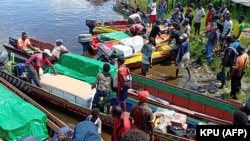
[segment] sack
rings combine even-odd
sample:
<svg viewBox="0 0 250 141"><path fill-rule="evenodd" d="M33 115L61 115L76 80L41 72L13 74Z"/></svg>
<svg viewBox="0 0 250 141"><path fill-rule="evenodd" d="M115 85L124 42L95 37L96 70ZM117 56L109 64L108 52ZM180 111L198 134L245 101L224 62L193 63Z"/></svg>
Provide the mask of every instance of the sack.
<svg viewBox="0 0 250 141"><path fill-rule="evenodd" d="M225 81L226 79L226 77L225 72L222 71L217 74L217 79L221 81Z"/></svg>
<svg viewBox="0 0 250 141"><path fill-rule="evenodd" d="M118 84L118 77L117 72L113 78L113 87L116 88L117 88Z"/></svg>

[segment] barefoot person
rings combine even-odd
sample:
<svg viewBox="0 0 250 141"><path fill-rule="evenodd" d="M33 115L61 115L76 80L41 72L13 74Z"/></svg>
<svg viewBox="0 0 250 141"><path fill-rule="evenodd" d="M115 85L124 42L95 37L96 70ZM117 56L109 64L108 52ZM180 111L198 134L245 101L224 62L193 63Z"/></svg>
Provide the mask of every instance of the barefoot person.
<svg viewBox="0 0 250 141"><path fill-rule="evenodd" d="M185 33L180 36L181 43L179 47L179 50L176 61L176 78L178 77L179 69L180 68L182 63L183 63L187 70L189 77L190 80L190 71L188 67L188 63L190 58L190 53L189 49L190 49L189 43L187 39L188 38L187 33L186 35Z"/></svg>
<svg viewBox="0 0 250 141"><path fill-rule="evenodd" d="M17 44L18 49L24 52L31 54L33 54L34 50L35 50L31 44L31 43L28 37L26 32L23 32L22 35L22 37L18 39Z"/></svg>

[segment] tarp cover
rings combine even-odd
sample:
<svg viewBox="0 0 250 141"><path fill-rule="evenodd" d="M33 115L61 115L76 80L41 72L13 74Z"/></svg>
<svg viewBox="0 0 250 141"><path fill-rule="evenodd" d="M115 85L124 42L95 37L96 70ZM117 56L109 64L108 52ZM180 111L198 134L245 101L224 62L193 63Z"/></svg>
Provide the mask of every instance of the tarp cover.
<svg viewBox="0 0 250 141"><path fill-rule="evenodd" d="M104 33L100 35L99 40L103 42L108 41L115 40L119 40L130 37L129 35L123 32L120 31L118 32Z"/></svg>
<svg viewBox="0 0 250 141"><path fill-rule="evenodd" d="M232 0L232 2L240 4L245 6L250 7L250 0Z"/></svg>
<svg viewBox="0 0 250 141"><path fill-rule="evenodd" d="M48 133L46 125L47 121L47 118L45 114L41 111L29 103L25 101L16 95L0 83L0 138L2 138L7 141L13 141L21 138L27 136L31 135L36 137L40 140L44 140L44 139L48 138Z"/></svg>
<svg viewBox="0 0 250 141"><path fill-rule="evenodd" d="M58 61L58 63L54 65L57 71L61 74L72 77L77 79L82 80L90 84L93 84L95 80L98 73L102 72L104 62L99 61L94 59L88 58L81 55L70 53L65 53L67 54L63 54ZM110 72L113 77L117 71L117 67L113 65L110 65ZM51 73L53 72L49 67L49 70L47 72Z"/></svg>

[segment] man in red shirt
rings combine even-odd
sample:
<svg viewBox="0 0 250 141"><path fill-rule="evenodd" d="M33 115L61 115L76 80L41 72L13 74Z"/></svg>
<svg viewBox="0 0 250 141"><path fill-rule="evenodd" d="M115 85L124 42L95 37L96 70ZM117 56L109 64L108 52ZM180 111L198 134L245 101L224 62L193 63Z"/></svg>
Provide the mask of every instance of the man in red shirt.
<svg viewBox="0 0 250 141"><path fill-rule="evenodd" d="M131 126L128 115L126 114L128 113L123 112L121 107L116 105L117 106L113 106L111 111L112 115L114 118L114 125L113 130L112 141L120 141L120 139L123 133L129 130L130 130L130 126Z"/></svg>
<svg viewBox="0 0 250 141"><path fill-rule="evenodd" d="M149 94L148 91L139 91L141 92L137 92L139 101L139 103L132 106L132 108L130 112L130 117L133 125L131 126L138 129L146 133L147 135L148 140L154 140L154 125L153 121L154 119L152 109L148 107L145 103Z"/></svg>
<svg viewBox="0 0 250 141"><path fill-rule="evenodd" d="M41 87L40 83L40 79L39 70L41 68L45 65L49 65L53 70L56 75L57 73L54 67L49 60L48 57L51 56L50 51L51 50L46 49L41 53L37 53L31 56L25 63L26 67L27 67L27 71L30 78L33 79L34 82L36 86Z"/></svg>
<svg viewBox="0 0 250 141"><path fill-rule="evenodd" d="M128 96L128 92L127 90L132 87L131 86L129 87L125 85L128 81L132 81L132 77L131 77L129 68L124 64L125 60L125 58L121 57L119 57L118 60L118 66L119 68L117 73L118 83L117 96L117 100L120 104L121 102L122 111L125 112L126 110L126 100Z"/></svg>
<svg viewBox="0 0 250 141"><path fill-rule="evenodd" d="M208 7L208 11L207 16L205 22L205 26L209 25L208 24L209 22L210 24L212 20L212 16L215 11L214 7L213 9L213 4L211 3L209 3Z"/></svg>

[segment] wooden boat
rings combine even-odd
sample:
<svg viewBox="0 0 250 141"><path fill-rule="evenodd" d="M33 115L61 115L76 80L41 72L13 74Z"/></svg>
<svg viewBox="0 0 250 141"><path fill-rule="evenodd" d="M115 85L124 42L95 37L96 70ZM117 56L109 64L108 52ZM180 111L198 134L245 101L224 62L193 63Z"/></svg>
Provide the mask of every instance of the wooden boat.
<svg viewBox="0 0 250 141"><path fill-rule="evenodd" d="M161 43L168 39L168 36L163 34L164 40L161 39L157 37L156 40L156 41L159 46L157 50L153 52L152 63L155 64L161 62L170 58L175 58L176 54L176 52L170 52L171 50L170 46L164 45ZM30 55L19 50L17 48L16 44L17 40L13 38L9 38L9 44L11 45L5 44L3 44L3 47L9 52L14 54L15 56L15 60L19 60L16 62L23 62L30 57ZM141 67L141 61L142 55L143 54L139 53L127 58L125 64L131 69L137 68ZM30 37L31 44L36 47L37 47L41 50L46 49L52 50L53 49L53 45L49 43L44 42L31 38ZM101 42L96 39L93 39L93 43L96 45L91 47L93 47L92 50L97 53L97 46L101 44ZM114 44L118 44L118 41L109 41L106 43L110 44L110 43Z"/></svg>
<svg viewBox="0 0 250 141"><path fill-rule="evenodd" d="M28 96L15 87L7 81L4 79L0 77L0 84L4 86L7 90L12 92L21 98L30 103L34 106L39 109L44 113L46 114L48 119L47 120L47 129L44 129L44 131L48 130L48 135L52 135L51 134L57 131L60 127L63 127L68 126L60 120L44 108L36 102L33 100ZM46 136L48 137L50 136Z"/></svg>
<svg viewBox="0 0 250 141"><path fill-rule="evenodd" d="M85 116L89 115L92 111L88 108L83 106L75 101L80 101L78 96L69 96L68 92L62 90L65 88L56 88L53 84L49 85L46 85L46 89L42 89L28 83L26 83L19 79L0 70L0 77L4 78L14 84L18 89L23 90L28 94L30 94L50 102L56 105L67 109L78 114ZM79 55L74 54L71 59L72 61L77 63L81 62L84 66L88 66L88 68L84 67L85 69L81 70L73 66L69 68L69 63L61 66L66 60L58 61L62 63L55 66L58 72L62 74L67 74L67 76L77 78L83 80L87 80L87 82L93 82L93 78L90 77L96 77L96 72L101 71L101 67L103 63L96 60L91 60L90 64L86 65L86 63L89 62L90 58L83 57ZM158 107L165 108L173 109L178 112L186 114L197 119L202 119L217 124L230 124L232 120L228 121L193 111L177 106L171 105L173 104L167 105L163 99L155 98L156 99L149 98L147 102L150 107L155 111ZM175 136L171 134L155 131L155 141L163 141L168 140L173 141L177 140L182 141L187 141L188 139ZM127 101L127 107L129 108L138 101L136 99L137 97L133 90L129 92L129 98ZM113 123L113 118L110 116L105 114L101 114L101 118L103 123L108 126L112 127ZM113 74L116 70L116 66L111 66L111 73ZM211 98L205 99L210 102L218 102ZM70 54L64 54L61 58L65 57L70 56ZM20 81L24 84L23 88L20 84L16 84ZM233 107L236 111L237 107L231 106L233 111ZM136 75L132 76L137 80ZM205 106L205 108L209 108L209 106ZM173 96L174 99L178 98ZM26 90L24 87L28 87ZM84 60L87 62L82 62ZM90 71L88 71L87 73L86 69ZM81 73L77 71L82 71ZM224 105L227 107L229 105ZM201 103L205 101L201 101ZM223 110L220 111L224 112Z"/></svg>
<svg viewBox="0 0 250 141"><path fill-rule="evenodd" d="M131 9L135 9L135 8L130 6L128 9L124 8L125 4L126 3L121 2L120 5L115 5L117 4L113 5L113 10L118 13L119 13L124 16L127 17L131 15L132 14ZM142 19L145 23L149 23L149 20L147 16L145 17L146 16L142 17Z"/></svg>

